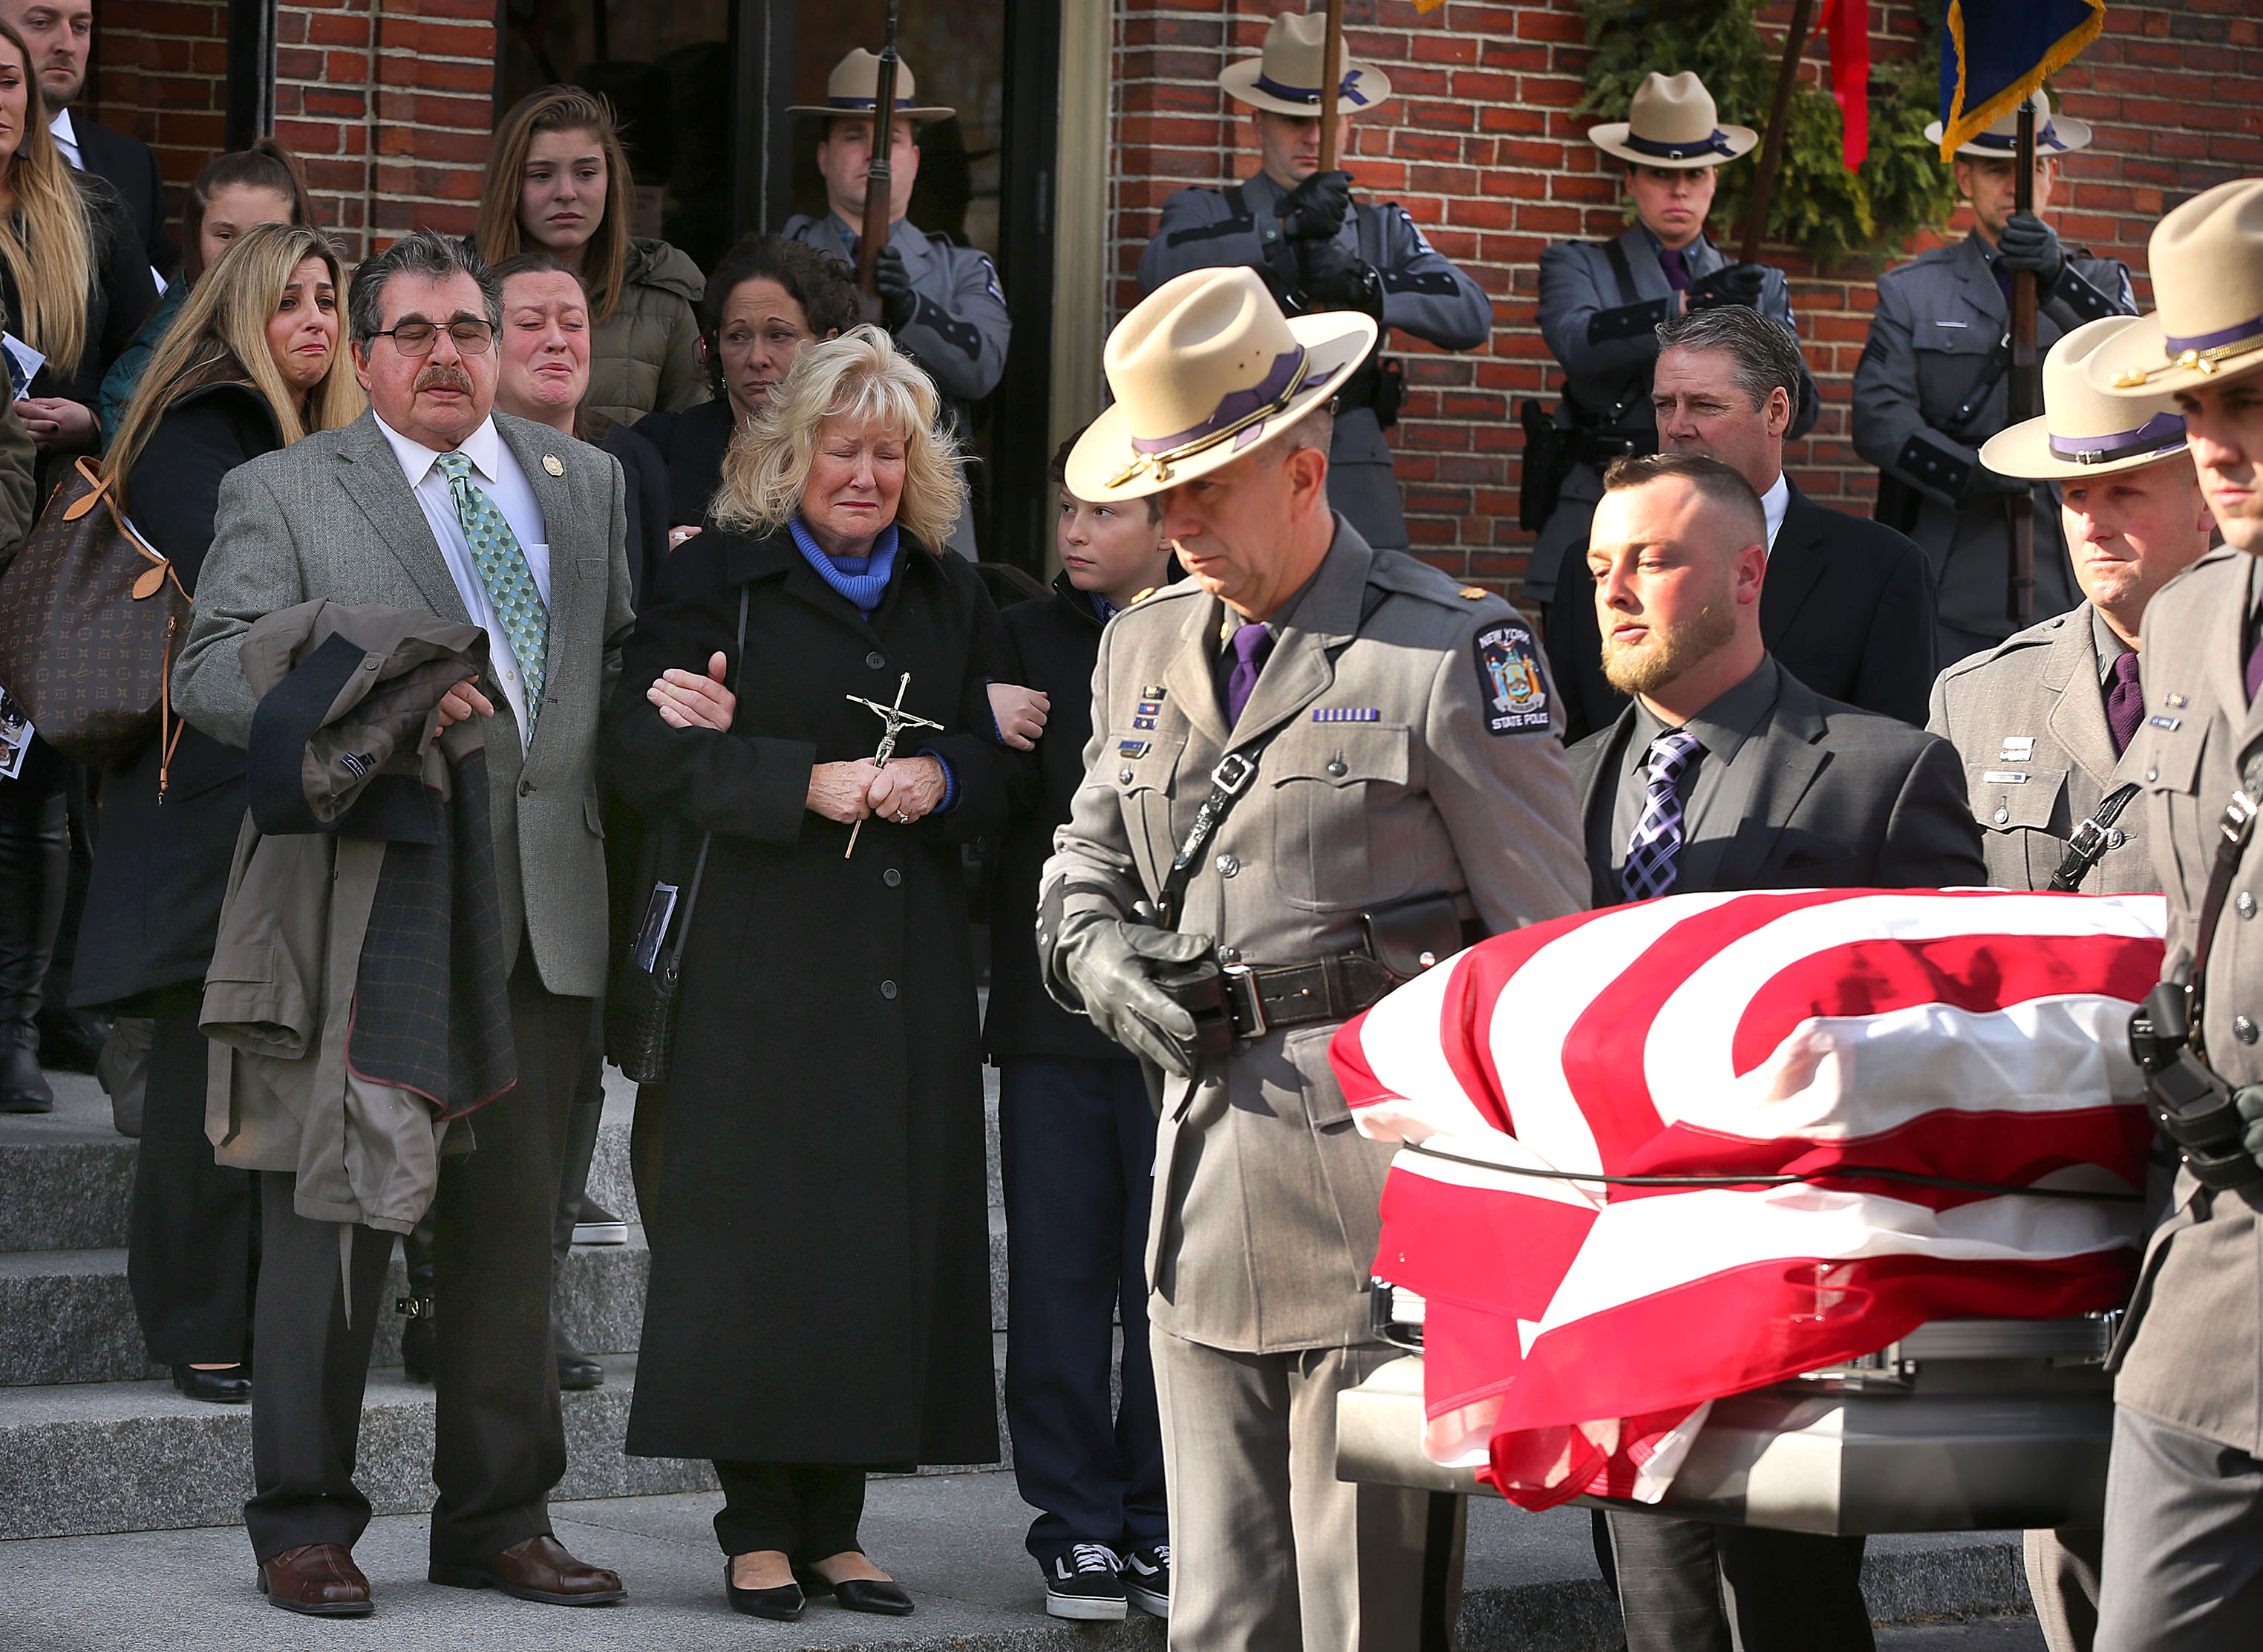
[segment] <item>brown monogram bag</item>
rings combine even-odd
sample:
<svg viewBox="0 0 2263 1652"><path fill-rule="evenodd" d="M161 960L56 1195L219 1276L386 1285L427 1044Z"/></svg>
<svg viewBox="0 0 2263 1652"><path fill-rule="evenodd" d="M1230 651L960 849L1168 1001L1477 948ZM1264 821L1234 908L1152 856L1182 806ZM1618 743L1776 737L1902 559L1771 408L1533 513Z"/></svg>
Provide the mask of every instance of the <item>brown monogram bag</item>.
<svg viewBox="0 0 2263 1652"><path fill-rule="evenodd" d="M165 739L159 790L178 733L170 725L168 677L174 653L187 637L192 601L168 559L139 538L118 510L91 459L81 457L54 495L0 583L0 681L23 706L37 732L62 754L105 771L123 768L152 734Z"/></svg>

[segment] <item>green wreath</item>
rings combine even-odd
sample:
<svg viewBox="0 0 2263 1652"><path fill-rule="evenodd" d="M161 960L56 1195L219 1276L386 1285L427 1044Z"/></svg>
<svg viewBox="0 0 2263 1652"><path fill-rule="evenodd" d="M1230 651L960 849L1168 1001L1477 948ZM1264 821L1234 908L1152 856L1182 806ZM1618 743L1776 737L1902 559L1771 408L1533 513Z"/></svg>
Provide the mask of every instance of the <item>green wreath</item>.
<svg viewBox="0 0 2263 1652"><path fill-rule="evenodd" d="M1767 241L1804 248L1820 266L1834 265L1851 257L1894 254L1920 229L1942 225L1959 203L1953 178L1923 133L1938 104L1941 0L1916 0L1922 40L1914 56L1873 62L1869 77L1869 154L1859 170L1849 174L1841 162L1841 115L1827 89L1803 81L1791 98L1780 163L1768 203ZM1587 42L1595 48L1586 72L1586 94L1577 112L1609 120L1625 120L1631 95L1648 72L1694 70L1715 98L1721 120L1765 133L1780 68L1781 45L1764 40L1755 25L1756 0L1580 0ZM1739 236L1758 161L1723 165L1710 220L1724 241Z"/></svg>

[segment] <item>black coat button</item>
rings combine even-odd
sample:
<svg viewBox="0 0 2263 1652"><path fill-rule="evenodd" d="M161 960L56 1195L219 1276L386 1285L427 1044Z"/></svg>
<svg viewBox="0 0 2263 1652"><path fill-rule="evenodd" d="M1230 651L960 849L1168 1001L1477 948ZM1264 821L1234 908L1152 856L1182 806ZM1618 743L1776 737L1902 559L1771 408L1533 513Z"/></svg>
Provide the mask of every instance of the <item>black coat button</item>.
<svg viewBox="0 0 2263 1652"><path fill-rule="evenodd" d="M523 779L517 786L517 795L524 797L532 794L536 789L533 781Z"/></svg>
<svg viewBox="0 0 2263 1652"><path fill-rule="evenodd" d="M880 984L880 993L884 999L893 1000L898 995L897 984L892 980L884 980Z"/></svg>
<svg viewBox="0 0 2263 1652"><path fill-rule="evenodd" d="M884 870L882 876L884 884L891 889L899 887L901 882L901 874L899 869L892 867Z"/></svg>
<svg viewBox="0 0 2263 1652"><path fill-rule="evenodd" d="M869 669L884 670L886 663L885 656L876 650L868 653L865 658L865 663Z"/></svg>
<svg viewBox="0 0 2263 1652"><path fill-rule="evenodd" d="M2256 1023L2244 1013L2234 1018L2233 1029L2236 1036L2243 1044L2253 1045L2259 1037L2259 1030Z"/></svg>

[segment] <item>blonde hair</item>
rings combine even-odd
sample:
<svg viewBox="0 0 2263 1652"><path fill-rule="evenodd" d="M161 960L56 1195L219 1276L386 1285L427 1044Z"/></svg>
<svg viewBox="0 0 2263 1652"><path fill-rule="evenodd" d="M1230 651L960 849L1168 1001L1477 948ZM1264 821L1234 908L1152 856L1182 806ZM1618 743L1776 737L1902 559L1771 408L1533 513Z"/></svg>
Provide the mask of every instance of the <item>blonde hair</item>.
<svg viewBox="0 0 2263 1652"><path fill-rule="evenodd" d="M342 298L338 343L323 378L302 395L286 383L273 357L266 330L294 272L308 257L323 260L334 288L343 286L338 258L322 232L307 226L272 224L256 226L236 236L189 293L180 311L157 344L119 431L102 464L122 508L126 480L158 424L175 402L192 390L223 381L245 385L259 392L270 406L286 446L313 431L342 427L358 417L365 402L348 359Z"/></svg>
<svg viewBox="0 0 2263 1652"><path fill-rule="evenodd" d="M47 357L59 380L76 372L88 347L89 301L94 279L93 228L86 197L53 138L39 77L27 46L16 27L0 20L0 40L14 49L22 65L25 98L24 126L15 154L5 170L5 183L15 197L15 207L0 223L0 255L15 286L18 312L11 323L23 339Z"/></svg>
<svg viewBox="0 0 2263 1652"><path fill-rule="evenodd" d="M905 442L905 480L896 515L897 525L930 550L940 550L963 509L966 489L959 470L964 458L956 440L938 424L943 403L928 375L879 329L864 323L838 337L807 345L771 393L763 409L734 435L727 453L712 514L720 528L753 534L781 530L799 511L824 422L837 418L863 428L881 427Z"/></svg>
<svg viewBox="0 0 2263 1652"><path fill-rule="evenodd" d="M528 238L519 218L524 174L533 138L543 133L586 131L593 136L604 154L607 173L605 207L599 224L584 247L581 273L589 298L592 327L605 322L618 304L625 282L633 184L632 171L611 103L601 95L575 86L553 85L526 95L506 112L493 137L474 239L479 253L491 265L542 247Z"/></svg>

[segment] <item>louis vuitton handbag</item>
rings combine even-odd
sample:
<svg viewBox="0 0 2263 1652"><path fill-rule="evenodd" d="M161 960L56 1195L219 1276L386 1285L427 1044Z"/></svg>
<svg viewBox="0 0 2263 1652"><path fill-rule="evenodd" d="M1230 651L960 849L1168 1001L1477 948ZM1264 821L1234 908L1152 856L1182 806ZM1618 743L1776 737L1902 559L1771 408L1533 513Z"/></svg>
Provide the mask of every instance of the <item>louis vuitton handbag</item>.
<svg viewBox="0 0 2263 1652"><path fill-rule="evenodd" d="M169 560L139 536L117 506L91 459L82 456L50 499L20 551L0 580L0 681L23 706L38 733L65 756L108 772L123 768L153 734L168 740L163 756L169 760L178 733L170 724L168 677L175 654L186 639L193 604Z"/></svg>

